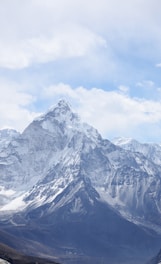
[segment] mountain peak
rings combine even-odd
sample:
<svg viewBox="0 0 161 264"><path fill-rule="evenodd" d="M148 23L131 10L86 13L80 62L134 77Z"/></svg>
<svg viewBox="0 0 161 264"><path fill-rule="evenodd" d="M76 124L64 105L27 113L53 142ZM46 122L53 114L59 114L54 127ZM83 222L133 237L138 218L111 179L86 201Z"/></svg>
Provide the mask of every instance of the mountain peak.
<svg viewBox="0 0 161 264"><path fill-rule="evenodd" d="M69 114L67 113L72 113L71 107L69 106L68 102L62 99L57 103L57 104L50 108L48 112L46 113L49 114L51 113L55 115L53 116L58 116L63 114L64 115Z"/></svg>
<svg viewBox="0 0 161 264"><path fill-rule="evenodd" d="M69 104L66 100L62 99L60 99L57 105L61 108L69 108L70 110Z"/></svg>
<svg viewBox="0 0 161 264"><path fill-rule="evenodd" d="M57 103L57 104L50 108L46 114L44 116L45 120L49 118L50 120L52 119L56 120L60 123L64 122L66 123L74 121L78 121L78 119L79 119L77 114L73 112L73 111L70 106L68 102L62 99Z"/></svg>
<svg viewBox="0 0 161 264"><path fill-rule="evenodd" d="M35 121L43 121L48 119L52 120L51 119L59 120L59 122L66 121L70 119L70 120L74 118L78 119L78 118L77 114L73 113L73 112L69 104L66 100L62 99L58 101L58 103L50 108L46 113L35 119Z"/></svg>

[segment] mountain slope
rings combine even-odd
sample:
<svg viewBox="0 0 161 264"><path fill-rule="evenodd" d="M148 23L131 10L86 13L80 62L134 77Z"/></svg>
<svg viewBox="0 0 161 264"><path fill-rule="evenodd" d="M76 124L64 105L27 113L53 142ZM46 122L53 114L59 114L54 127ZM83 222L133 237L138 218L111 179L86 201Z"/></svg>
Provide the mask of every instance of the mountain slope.
<svg viewBox="0 0 161 264"><path fill-rule="evenodd" d="M150 143L141 143L134 139L130 138L115 138L112 142L116 145L121 147L124 149L134 152L138 152L143 154L143 155L154 163L158 165L161 165L161 146L160 144Z"/></svg>
<svg viewBox="0 0 161 264"><path fill-rule="evenodd" d="M23 252L26 249L34 255L33 248L28 247L30 243L35 246L37 254L41 254L41 244L44 250L44 254L58 255L67 263L97 263L122 263L141 263L151 257L159 250L161 241L160 215L161 211L161 166L140 152L133 152L122 148L101 137L97 130L87 124L82 123L78 116L74 113L66 102L61 100L58 104L41 117L36 119L20 134L10 142L0 156L0 181L1 187L0 192L3 197L0 210L1 220L0 226L3 231L25 242L20 248Z"/></svg>
<svg viewBox="0 0 161 264"><path fill-rule="evenodd" d="M159 252L156 257L155 257L148 262L147 264L160 264L161 262L161 251L159 251Z"/></svg>
<svg viewBox="0 0 161 264"><path fill-rule="evenodd" d="M0 243L0 263L7 264L12 264L10 263L19 264L31 264L35 263L40 264L59 264L56 262L45 259L39 258L28 256L23 255L18 252L15 250L9 247L4 244Z"/></svg>
<svg viewBox="0 0 161 264"><path fill-rule="evenodd" d="M18 249L22 251L26 248L28 253L41 256L40 245L42 246L44 256L48 254L50 256L59 257L61 263L98 263L109 264L116 263L139 264L143 263L152 257L159 249L161 242L161 237L147 229L143 229L132 223L126 220L106 204L98 201L94 195L92 204L84 190L80 190L77 194L74 199L61 207L57 208L54 212L51 209L53 204L46 204L33 210L16 215L12 219L17 225L8 224L3 226L3 230L9 234L16 237L19 241L24 241L23 245L18 245ZM80 207L79 200L82 200L81 205L83 210L78 210ZM79 206L75 206L77 202ZM36 251L34 252L34 247Z"/></svg>

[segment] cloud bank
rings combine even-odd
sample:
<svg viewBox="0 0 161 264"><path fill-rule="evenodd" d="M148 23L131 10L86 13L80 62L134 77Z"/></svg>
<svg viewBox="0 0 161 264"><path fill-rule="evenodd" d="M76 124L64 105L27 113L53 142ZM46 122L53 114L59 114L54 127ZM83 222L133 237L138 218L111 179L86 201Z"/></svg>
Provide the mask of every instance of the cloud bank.
<svg viewBox="0 0 161 264"><path fill-rule="evenodd" d="M88 89L82 86L74 88L67 84L61 83L45 87L39 91L39 95L33 96L30 91L26 91L26 87L19 87L12 83L7 84L1 81L0 86L5 88L1 94L0 103L0 128L11 127L16 129L22 132L31 121L36 117L40 115L40 111L34 111L36 104L41 102L41 107L44 105L43 111L47 111L52 105L57 104L58 100L63 99L67 100L75 112L77 112L80 116L82 121L88 123L96 128L100 132L103 137L110 139L119 136L124 136L136 138L144 142L152 138L156 139L153 141L160 141L160 136L161 130L160 126L161 120L161 101L158 101L141 98L131 97L129 93L130 88L125 86L119 86L118 89L109 92L99 88L94 88ZM141 86L145 85L145 81L141 84L136 84Z"/></svg>
<svg viewBox="0 0 161 264"><path fill-rule="evenodd" d="M97 128L105 137L110 138L120 135L134 137L144 141L151 139L160 141L161 127L161 85L160 81L161 53L161 18L160 14L161 6L160 0L123 0L119 2L115 0L95 0L91 1L79 0L30 0L26 1L18 0L7 0L1 2L0 15L0 109L0 128L8 126L13 127L21 131L41 112L45 111L59 99L65 97L84 120Z"/></svg>
<svg viewBox="0 0 161 264"><path fill-rule="evenodd" d="M1 3L0 18L0 29L1 33L0 52L0 66L13 69L28 67L34 63L40 63L80 56L86 56L89 52L98 53L97 47L106 48L108 54L113 54L114 52L130 54L137 54L144 58L148 55L149 59L153 59L157 56L161 55L160 18L160 14L158 10L160 10L161 4L159 0L154 0L153 3L149 0L135 0L130 1L124 0L118 5L118 1L100 0L87 1L61 0L57 1L45 0L29 0L25 2L18 0L13 1L5 1Z"/></svg>
<svg viewBox="0 0 161 264"><path fill-rule="evenodd" d="M154 136L158 138L160 134L160 127L156 128L160 124L161 120L161 102L157 102L152 100L148 100L130 97L127 93L127 87L122 87L117 90L113 91L105 91L101 89L95 88L88 90L84 87L80 87L73 89L68 85L62 83L52 86L45 88L43 92L43 97L50 98L50 102L62 98L64 98L72 104L74 108L81 116L82 120L92 125L98 129L104 137L111 138L122 135L127 136L131 135L135 138L139 138L143 141L148 136ZM142 127L147 127L151 128L149 131L146 131L146 135L144 135L145 131ZM155 126L155 131L153 130Z"/></svg>
<svg viewBox="0 0 161 264"><path fill-rule="evenodd" d="M0 89L1 93L0 100L0 127L1 129L6 128L13 128L19 130L17 131L22 131L33 119L35 117L39 114L35 112L28 109L29 106L33 103L34 103L35 99L31 94L25 91L24 87L20 86L16 83L7 82L6 80L0 80Z"/></svg>

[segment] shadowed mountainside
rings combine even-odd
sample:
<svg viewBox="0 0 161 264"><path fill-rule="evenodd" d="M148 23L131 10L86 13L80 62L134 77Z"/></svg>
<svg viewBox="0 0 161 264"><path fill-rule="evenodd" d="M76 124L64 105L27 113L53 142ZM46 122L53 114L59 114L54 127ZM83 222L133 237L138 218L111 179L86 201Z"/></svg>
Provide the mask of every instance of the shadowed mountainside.
<svg viewBox="0 0 161 264"><path fill-rule="evenodd" d="M26 256L9 247L4 244L0 243L0 259L3 259L7 261L12 264L45 264L57 264L59 263L50 260L34 257L30 256Z"/></svg>

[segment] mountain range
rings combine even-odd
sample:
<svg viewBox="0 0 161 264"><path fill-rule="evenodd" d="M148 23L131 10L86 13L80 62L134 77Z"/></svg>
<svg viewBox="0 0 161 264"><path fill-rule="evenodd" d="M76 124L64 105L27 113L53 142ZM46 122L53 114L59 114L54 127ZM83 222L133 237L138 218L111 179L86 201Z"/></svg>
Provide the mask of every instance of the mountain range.
<svg viewBox="0 0 161 264"><path fill-rule="evenodd" d="M119 264L137 264L146 263L160 251L161 243L161 146L156 144L142 144L134 140L121 138L110 141L103 138L95 128L83 122L66 101L60 100L57 104L44 114L37 118L21 133L6 129L0 131L0 242L18 250L25 254L48 258L62 263Z"/></svg>

